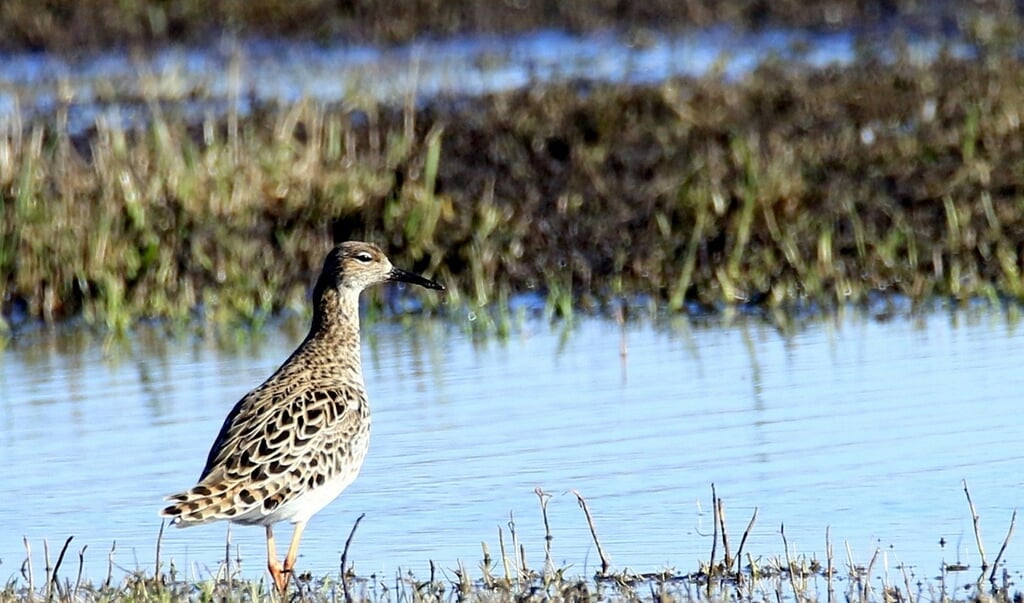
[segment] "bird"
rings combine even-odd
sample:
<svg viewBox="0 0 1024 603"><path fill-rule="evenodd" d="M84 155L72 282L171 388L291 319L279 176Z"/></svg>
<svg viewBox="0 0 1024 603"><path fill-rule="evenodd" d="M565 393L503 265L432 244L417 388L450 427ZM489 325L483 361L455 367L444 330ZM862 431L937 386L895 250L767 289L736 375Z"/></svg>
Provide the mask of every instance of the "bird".
<svg viewBox="0 0 1024 603"><path fill-rule="evenodd" d="M304 529L311 517L336 498L357 476L368 450L371 416L361 368L360 349L359 296L364 289L380 282L398 281L443 292L444 286L423 276L394 267L383 251L373 243L350 241L335 245L328 253L313 290L313 316L308 334L282 365L269 378L238 401L227 416L211 448L197 484L186 491L166 497L171 503L159 512L176 526L185 527L221 520L265 527L269 573L282 596L286 593ZM294 524L292 539L282 564L277 558L273 526L285 520Z"/></svg>

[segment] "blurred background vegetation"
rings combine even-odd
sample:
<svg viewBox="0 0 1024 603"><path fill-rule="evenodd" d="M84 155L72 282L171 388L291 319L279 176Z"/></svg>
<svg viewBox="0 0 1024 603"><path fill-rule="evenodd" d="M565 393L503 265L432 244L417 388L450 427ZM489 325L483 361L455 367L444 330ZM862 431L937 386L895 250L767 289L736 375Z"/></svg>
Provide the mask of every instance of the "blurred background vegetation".
<svg viewBox="0 0 1024 603"><path fill-rule="evenodd" d="M979 15L997 15L1000 23L1018 20L1020 3L1014 0L935 1L903 0L830 0L824 3L801 0L718 1L714 0L652 0L644 3L619 0L500 0L294 0L230 0L207 2L200 0L6 0L0 4L0 48L78 52L118 46L176 43L201 44L226 34L356 43L391 44L418 38L477 33L514 34L546 27L577 32L608 28L618 29L647 28L672 31L725 24L740 28L779 26L804 28L879 27L897 20L918 29L949 30L965 27Z"/></svg>
<svg viewBox="0 0 1024 603"><path fill-rule="evenodd" d="M552 314L602 310L618 300L647 299L656 308L702 312L740 303L780 311L830 308L895 293L917 302L939 297L1020 301L1024 237L1024 144L1020 124L1024 101L1024 73L1019 62L1020 6L1016 3L829 2L823 3L331 2L33 2L10 0L0 5L0 38L7 49L68 52L214 42L226 34L385 43L470 32L513 33L546 26L578 31L612 26L642 40L643 27L690 28L719 23L754 28L772 25L825 28L881 27L897 18L905 27L954 32L978 50L969 56L942 51L929 63L909 59L900 28L882 46L866 44L853 64L796 70L774 58L735 81L719 74L641 85L595 82L556 82L472 98L435 98L396 107L370 99L257 105L253 111L195 118L160 109L146 126L127 129L101 120L83 134L68 132L65 113L13 120L0 133L0 284L5 328L77 318L120 331L143 319L253 326L286 309L300 310L330 241L364 237L384 245L399 265L439 278L451 291L440 303L500 311L516 293L538 292Z"/></svg>

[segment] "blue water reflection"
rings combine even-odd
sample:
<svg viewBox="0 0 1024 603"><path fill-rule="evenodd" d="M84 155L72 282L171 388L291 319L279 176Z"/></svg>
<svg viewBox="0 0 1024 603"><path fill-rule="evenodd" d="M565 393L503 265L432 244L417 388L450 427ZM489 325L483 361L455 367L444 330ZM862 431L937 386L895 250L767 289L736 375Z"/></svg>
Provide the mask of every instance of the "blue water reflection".
<svg viewBox="0 0 1024 603"><path fill-rule="evenodd" d="M755 556L782 552L779 528L783 523L793 552L823 556L827 525L838 548L848 541L856 562L866 564L877 546L886 551L890 563L906 562L924 577L935 575L942 560L979 564L960 480L968 480L991 548L996 546L1019 499L1024 463L1017 423L1022 337L1015 322L998 312L975 310L880 322L855 316L811 324L790 337L750 318L727 326L695 325L682 318L656 324L580 320L568 332L532 320L505 342L475 340L450 323L432 322L417 330L378 324L364 340L366 379L375 415L371 452L357 482L310 523L299 565L317 574L334 570L353 520L366 512L350 554L359 572L393 572L399 567L425 573L430 558L449 569L462 560L476 569L482 540L497 554L497 526L507 527L510 511L533 566L543 563L543 530L534 487L554 494L549 507L555 560L586 572L596 567L597 556L571 489L587 497L604 546L618 568L692 570L711 551L710 484L724 497L732 534L736 539L756 506L760 513L747 549ZM23 558L22 537L29 537L41 568L41 540L55 544L74 534L73 550L87 544L86 575L101 579L106 573L106 550L117 541L116 559L123 568L152 567L161 496L193 483L225 413L237 398L272 371L302 335L296 329L275 331L234 353L208 343L138 335L125 350L86 341L69 348L55 339L19 344L4 352L0 366L0 486L8 503L0 507L0 559L13 577ZM162 555L203 575L223 558L225 524L168 531ZM261 575L264 561L261 529L234 528L232 536L248 575ZM1009 567L1021 569L1021 547L1011 541Z"/></svg>

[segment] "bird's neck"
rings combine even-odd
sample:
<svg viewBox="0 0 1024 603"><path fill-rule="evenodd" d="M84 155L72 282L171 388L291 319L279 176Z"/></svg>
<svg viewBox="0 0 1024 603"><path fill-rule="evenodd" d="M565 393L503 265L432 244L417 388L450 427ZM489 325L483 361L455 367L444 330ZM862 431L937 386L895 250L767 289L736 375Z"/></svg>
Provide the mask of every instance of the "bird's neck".
<svg viewBox="0 0 1024 603"><path fill-rule="evenodd" d="M313 318L309 333L301 347L323 349L330 357L355 359L358 363L360 345L358 292L332 289L317 291L314 300Z"/></svg>

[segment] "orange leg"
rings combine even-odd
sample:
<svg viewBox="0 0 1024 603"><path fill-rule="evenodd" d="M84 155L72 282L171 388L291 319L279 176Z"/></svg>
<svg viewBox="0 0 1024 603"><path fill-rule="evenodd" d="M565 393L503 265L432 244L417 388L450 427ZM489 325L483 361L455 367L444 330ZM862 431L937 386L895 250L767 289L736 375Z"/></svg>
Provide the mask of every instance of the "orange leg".
<svg viewBox="0 0 1024 603"><path fill-rule="evenodd" d="M302 534L307 522L298 522L294 529L290 545L283 564L279 563L277 559L274 535L270 524L266 527L268 562L268 569L282 598L285 596L297 556Z"/></svg>
<svg viewBox="0 0 1024 603"><path fill-rule="evenodd" d="M268 561L268 569L282 598L286 591L290 574L288 571L283 569L279 561L277 560L275 542L272 526L267 524L266 530Z"/></svg>
<svg viewBox="0 0 1024 603"><path fill-rule="evenodd" d="M284 561L283 571L290 577L293 568L297 557L299 545L302 535L306 525L306 521L296 523L290 545Z"/></svg>

